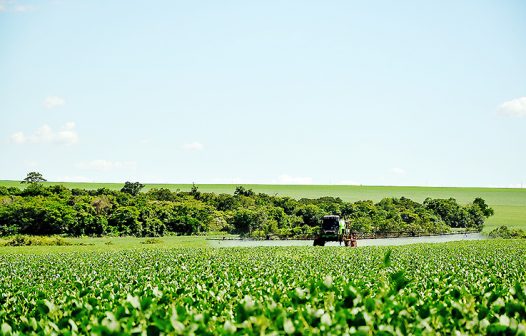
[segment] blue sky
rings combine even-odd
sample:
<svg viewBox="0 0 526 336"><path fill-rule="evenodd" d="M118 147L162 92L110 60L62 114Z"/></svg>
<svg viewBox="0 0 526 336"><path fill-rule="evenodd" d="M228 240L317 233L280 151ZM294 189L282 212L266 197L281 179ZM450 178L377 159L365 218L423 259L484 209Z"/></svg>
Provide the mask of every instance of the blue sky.
<svg viewBox="0 0 526 336"><path fill-rule="evenodd" d="M28 171L41 171L49 181L125 181L191 183L252 183L481 186L526 186L526 1L196 1L34 1L0 0L0 179L22 179Z"/></svg>

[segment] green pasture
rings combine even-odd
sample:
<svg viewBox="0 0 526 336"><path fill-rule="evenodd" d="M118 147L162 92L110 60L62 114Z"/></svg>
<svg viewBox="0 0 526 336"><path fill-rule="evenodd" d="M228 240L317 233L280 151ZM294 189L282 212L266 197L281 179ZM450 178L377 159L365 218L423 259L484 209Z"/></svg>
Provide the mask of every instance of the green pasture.
<svg viewBox="0 0 526 336"><path fill-rule="evenodd" d="M0 238L0 255L5 254L32 254L72 252L108 252L122 250L135 249L139 250L146 249L164 249L194 247L207 247L208 245L206 236L165 236L154 239L158 242L151 244L147 244L148 238L124 237L100 237L64 238L64 240L73 245L55 246L2 246L11 238L7 237Z"/></svg>
<svg viewBox="0 0 526 336"><path fill-rule="evenodd" d="M406 197L421 202L427 197L436 198L454 198L461 203L467 203L479 196L495 209L495 215L488 220L484 230L486 233L498 226L505 225L509 227L526 229L526 189L506 188L440 187L398 186L354 186L332 185L243 185L244 187L252 189L256 192L289 196L295 198L316 198L326 196L339 197L346 201L369 200L378 201L386 197ZM62 182L46 182L50 185L63 185L69 188L96 189L100 188L121 189L124 183L84 183ZM197 184L199 190L203 192L228 193L233 193L237 184ZM146 184L144 191L156 188L167 188L173 191L179 190L188 192L192 186L191 184ZM16 181L0 181L0 185L20 187L25 186Z"/></svg>

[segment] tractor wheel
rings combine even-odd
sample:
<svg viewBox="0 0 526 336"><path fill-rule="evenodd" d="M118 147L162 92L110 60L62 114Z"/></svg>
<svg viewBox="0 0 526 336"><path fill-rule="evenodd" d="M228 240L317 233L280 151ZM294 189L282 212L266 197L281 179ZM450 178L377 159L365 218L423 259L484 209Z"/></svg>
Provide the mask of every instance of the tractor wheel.
<svg viewBox="0 0 526 336"><path fill-rule="evenodd" d="M314 240L313 246L324 246L325 244L325 243L324 239L318 237L317 236Z"/></svg>

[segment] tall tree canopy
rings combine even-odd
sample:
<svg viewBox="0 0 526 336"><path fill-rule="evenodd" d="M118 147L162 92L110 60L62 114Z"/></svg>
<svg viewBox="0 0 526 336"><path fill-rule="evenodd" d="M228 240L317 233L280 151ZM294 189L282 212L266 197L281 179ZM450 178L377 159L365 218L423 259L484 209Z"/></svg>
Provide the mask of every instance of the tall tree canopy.
<svg viewBox="0 0 526 336"><path fill-rule="evenodd" d="M21 182L22 184L26 183L31 184L39 183L47 181L40 172L29 172L26 177Z"/></svg>

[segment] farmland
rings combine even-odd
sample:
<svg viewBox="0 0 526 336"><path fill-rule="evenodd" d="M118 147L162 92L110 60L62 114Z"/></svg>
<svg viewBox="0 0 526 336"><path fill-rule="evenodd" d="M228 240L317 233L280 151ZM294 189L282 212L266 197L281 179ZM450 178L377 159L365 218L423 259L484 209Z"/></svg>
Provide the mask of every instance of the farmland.
<svg viewBox="0 0 526 336"><path fill-rule="evenodd" d="M133 249L135 250L150 249L166 249L196 247L196 248L209 247L210 243L209 238L213 239L218 237L209 236L167 236L160 238L155 238L155 243L151 244L147 243L148 238L124 237L75 237L59 238L68 245L46 245L16 246L3 246L12 238L8 237L0 237L0 255L5 254L38 254L80 252L110 252Z"/></svg>
<svg viewBox="0 0 526 336"><path fill-rule="evenodd" d="M482 197L495 211L495 215L488 219L484 228L484 232L488 232L498 226L505 225L509 227L526 229L526 189L492 188L458 188L436 187L404 187L370 186L302 185L245 185L246 188L252 189L256 192L289 196L296 198L316 198L326 196L339 197L346 201L370 200L378 201L385 197L399 197L403 196L421 202L427 197L436 198L455 198L460 203L469 203L476 197ZM121 189L122 184L116 183L69 183L47 182L45 185L60 184L70 188L99 189L104 187L115 190ZM221 184L205 184L197 186L202 192L233 193L237 185ZM143 191L150 190L154 188L166 188L172 190L190 191L191 185L186 184L147 184ZM0 186L6 186L23 187L18 181L0 181Z"/></svg>
<svg viewBox="0 0 526 336"><path fill-rule="evenodd" d="M526 333L526 242L494 240L481 242L463 242L395 247L370 247L351 249L332 247L229 248L225 249L200 248L142 249L90 252L0 255L0 324L3 333L76 334L142 333L209 334L304 334L360 332L365 335L382 331L386 334L433 333L452 334L456 332L467 334Z"/></svg>

